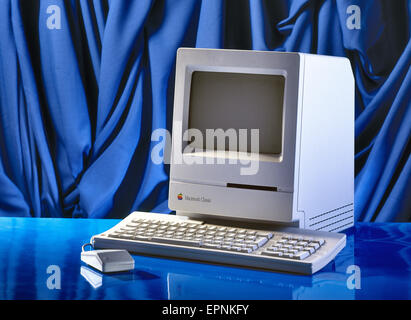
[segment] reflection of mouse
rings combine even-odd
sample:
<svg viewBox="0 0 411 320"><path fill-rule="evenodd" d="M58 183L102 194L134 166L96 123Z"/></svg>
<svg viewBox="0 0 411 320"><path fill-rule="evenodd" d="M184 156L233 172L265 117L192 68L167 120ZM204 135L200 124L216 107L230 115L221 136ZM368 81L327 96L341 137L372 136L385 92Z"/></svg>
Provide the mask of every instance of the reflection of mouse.
<svg viewBox="0 0 411 320"><path fill-rule="evenodd" d="M89 283L96 289L102 286L103 282L103 275L99 272L98 272L93 269L92 271L92 269L85 266L81 266L80 271L80 273L87 281Z"/></svg>
<svg viewBox="0 0 411 320"><path fill-rule="evenodd" d="M109 272L117 272L126 271L134 269L134 260L129 253L125 250L113 250L101 250L81 251L81 261L94 268L104 273Z"/></svg>

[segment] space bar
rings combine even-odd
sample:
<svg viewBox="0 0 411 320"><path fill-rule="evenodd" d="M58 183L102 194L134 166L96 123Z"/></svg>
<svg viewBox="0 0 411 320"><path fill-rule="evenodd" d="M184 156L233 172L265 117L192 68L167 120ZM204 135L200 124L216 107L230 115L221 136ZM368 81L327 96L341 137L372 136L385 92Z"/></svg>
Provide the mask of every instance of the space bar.
<svg viewBox="0 0 411 320"><path fill-rule="evenodd" d="M196 247L200 246L201 242L196 240L190 240L176 239L160 237L153 237L152 236L151 241L161 243L176 245L191 246L196 246Z"/></svg>

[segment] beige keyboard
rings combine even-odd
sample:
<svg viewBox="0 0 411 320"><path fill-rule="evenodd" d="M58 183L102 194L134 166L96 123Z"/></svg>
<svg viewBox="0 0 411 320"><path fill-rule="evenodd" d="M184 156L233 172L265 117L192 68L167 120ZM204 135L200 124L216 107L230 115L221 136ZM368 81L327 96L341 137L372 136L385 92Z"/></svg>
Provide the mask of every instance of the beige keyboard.
<svg viewBox="0 0 411 320"><path fill-rule="evenodd" d="M188 259L207 262L306 274L313 274L330 262L345 246L346 238L344 234L317 231L286 227L274 228L267 230L260 230L222 225L211 224L179 216L139 212L133 212L114 227L101 234L92 237L91 242L95 249L110 248L125 249L133 253L166 257Z"/></svg>

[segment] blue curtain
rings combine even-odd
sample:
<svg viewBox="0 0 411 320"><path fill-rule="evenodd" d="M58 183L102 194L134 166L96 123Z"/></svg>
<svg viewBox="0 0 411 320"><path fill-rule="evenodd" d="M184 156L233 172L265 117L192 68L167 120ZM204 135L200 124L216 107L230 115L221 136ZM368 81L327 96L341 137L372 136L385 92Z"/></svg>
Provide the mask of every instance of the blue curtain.
<svg viewBox="0 0 411 320"><path fill-rule="evenodd" d="M167 212L168 166L153 164L150 158L152 131L158 128L170 129L173 103L175 56L178 47L226 48L306 52L349 57L356 79L356 149L355 214L358 221L409 221L411 216L411 160L410 155L411 107L411 58L410 27L411 1L319 0L202 0L0 0L0 216L120 218L135 210Z"/></svg>

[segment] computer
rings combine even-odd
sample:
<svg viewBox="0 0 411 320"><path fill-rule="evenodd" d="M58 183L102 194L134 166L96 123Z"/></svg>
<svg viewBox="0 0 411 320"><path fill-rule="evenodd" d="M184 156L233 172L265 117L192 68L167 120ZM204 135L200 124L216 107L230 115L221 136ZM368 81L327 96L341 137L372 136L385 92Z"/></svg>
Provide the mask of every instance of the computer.
<svg viewBox="0 0 411 320"><path fill-rule="evenodd" d="M354 82L349 60L345 58L294 53L199 49L179 49L177 57L174 114L173 124L182 128L173 128L173 155L177 161L171 163L169 206L179 214L207 218L251 221L268 223L293 222L302 228L329 231L339 231L353 225L354 155ZM230 129L240 137L239 130L259 129L259 153L252 153L250 139L241 147L239 143L230 149L225 134ZM184 141L183 132L191 129L199 130L205 139L191 142ZM219 129L225 132L215 139L206 139L211 136ZM183 199L179 200L178 194L183 194ZM218 138L224 142L219 144Z"/></svg>
<svg viewBox="0 0 411 320"><path fill-rule="evenodd" d="M92 238L94 248L117 248L150 255L157 255L258 268L310 274L314 273L330 262L345 245L345 235L338 232L354 225L354 80L349 60L345 58L299 53L237 50L180 48L177 53L169 192L169 208L176 211L175 215L134 212L113 228Z"/></svg>

